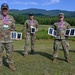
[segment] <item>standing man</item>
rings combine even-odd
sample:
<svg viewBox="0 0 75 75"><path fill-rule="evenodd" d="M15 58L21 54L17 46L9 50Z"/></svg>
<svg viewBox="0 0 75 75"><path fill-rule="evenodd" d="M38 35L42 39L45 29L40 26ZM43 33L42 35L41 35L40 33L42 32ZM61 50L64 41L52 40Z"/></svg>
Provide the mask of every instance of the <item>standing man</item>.
<svg viewBox="0 0 75 75"><path fill-rule="evenodd" d="M28 54L27 49L28 51L28 47L30 41L31 43L31 54L35 53L34 52L34 45L36 37L36 33L38 30L38 25L39 25L37 21L37 20L34 19L34 16L31 12L29 15L29 19L27 20L26 21L24 25L24 31L25 43L24 52L25 50L24 55L24 56ZM37 30L33 33L31 33L31 27L35 27L36 29Z"/></svg>
<svg viewBox="0 0 75 75"><path fill-rule="evenodd" d="M68 37L65 36L65 32L67 28L68 30L70 27L69 22L68 24L65 20L64 22L64 14L63 13L59 13L59 17L58 15L59 21L55 23L54 22L53 29L56 30L57 34L57 36L54 41L54 50L53 59L53 63L55 63L58 56L59 48L61 44L62 46L64 51L64 55L66 59L66 62L70 63L69 58L69 48Z"/></svg>
<svg viewBox="0 0 75 75"><path fill-rule="evenodd" d="M12 41L10 37L10 32L15 30L15 21L13 17L8 14L9 8L9 6L5 3L4 2L1 6L1 10L0 21L0 68L2 65L3 52L4 48L6 49L7 61L8 64L10 69L14 71L16 70L14 66L14 63L12 58L13 46Z"/></svg>

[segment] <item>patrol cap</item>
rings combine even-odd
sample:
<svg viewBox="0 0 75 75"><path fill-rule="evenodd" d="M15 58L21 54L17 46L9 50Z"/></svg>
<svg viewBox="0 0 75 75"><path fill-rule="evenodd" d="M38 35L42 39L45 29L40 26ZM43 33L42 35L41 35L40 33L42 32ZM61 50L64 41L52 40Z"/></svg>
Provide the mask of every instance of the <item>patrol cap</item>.
<svg viewBox="0 0 75 75"><path fill-rule="evenodd" d="M34 16L33 13L29 13L29 16Z"/></svg>
<svg viewBox="0 0 75 75"><path fill-rule="evenodd" d="M64 13L59 13L58 17L59 16L60 17L64 17Z"/></svg>
<svg viewBox="0 0 75 75"><path fill-rule="evenodd" d="M4 9L9 9L9 8L8 4L4 3L1 5L1 10Z"/></svg>

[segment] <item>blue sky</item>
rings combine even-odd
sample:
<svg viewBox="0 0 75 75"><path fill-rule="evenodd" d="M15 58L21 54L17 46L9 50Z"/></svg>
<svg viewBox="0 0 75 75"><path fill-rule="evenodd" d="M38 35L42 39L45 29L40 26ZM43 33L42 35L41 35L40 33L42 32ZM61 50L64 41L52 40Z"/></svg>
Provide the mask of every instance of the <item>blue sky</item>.
<svg viewBox="0 0 75 75"><path fill-rule="evenodd" d="M18 9L23 10L21 9L35 8L42 9L51 10L58 9L62 10L75 11L75 0L0 0L0 5L3 3L8 3L8 4L11 10L12 9Z"/></svg>

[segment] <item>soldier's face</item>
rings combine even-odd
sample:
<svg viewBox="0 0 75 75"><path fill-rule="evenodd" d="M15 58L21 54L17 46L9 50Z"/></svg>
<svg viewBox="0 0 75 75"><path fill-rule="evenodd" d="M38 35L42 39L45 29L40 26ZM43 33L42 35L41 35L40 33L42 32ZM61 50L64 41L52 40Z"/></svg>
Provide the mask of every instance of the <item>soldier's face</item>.
<svg viewBox="0 0 75 75"><path fill-rule="evenodd" d="M8 13L8 9L4 8L3 10L2 8L2 13L5 17Z"/></svg>
<svg viewBox="0 0 75 75"><path fill-rule="evenodd" d="M59 17L59 21L63 21L64 19L64 17Z"/></svg>
<svg viewBox="0 0 75 75"><path fill-rule="evenodd" d="M34 17L35 16L30 16L28 17L32 20Z"/></svg>

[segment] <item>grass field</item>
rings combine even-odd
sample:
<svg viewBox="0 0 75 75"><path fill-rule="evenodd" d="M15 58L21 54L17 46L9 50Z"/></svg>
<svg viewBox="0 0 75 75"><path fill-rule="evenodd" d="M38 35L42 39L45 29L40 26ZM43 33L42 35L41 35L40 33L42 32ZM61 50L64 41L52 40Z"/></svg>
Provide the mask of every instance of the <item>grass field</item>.
<svg viewBox="0 0 75 75"><path fill-rule="evenodd" d="M70 41L70 56L71 64L68 64L68 63L64 61L64 55L62 50L59 51L59 58L55 64L53 63L52 62L52 57L53 51L52 46L53 48L53 40L49 39L50 40L36 40L35 47L35 54L33 55L29 54L28 56L24 57L23 56L23 51L25 50L23 50L25 42L25 40L15 41L14 42L14 47L13 58L15 63L15 67L17 68L16 72L13 72L10 70L5 62L4 60L4 64L1 68L0 66L0 75L75 75L75 41ZM40 29L45 28L43 25L41 28L40 26ZM18 29L22 30L21 29L20 27L17 27L17 31ZM4 50L4 54L5 56L5 52ZM27 51L30 52L30 50ZM46 28L48 28L47 26ZM61 50L61 47L60 48Z"/></svg>

